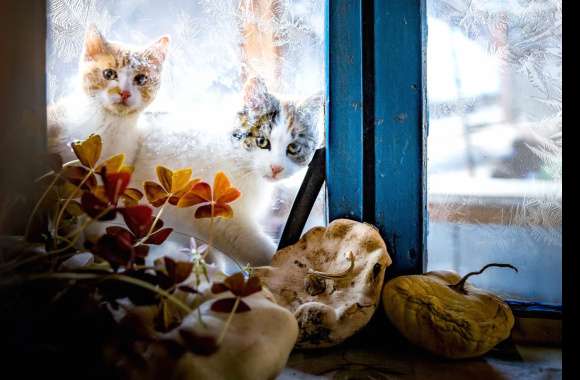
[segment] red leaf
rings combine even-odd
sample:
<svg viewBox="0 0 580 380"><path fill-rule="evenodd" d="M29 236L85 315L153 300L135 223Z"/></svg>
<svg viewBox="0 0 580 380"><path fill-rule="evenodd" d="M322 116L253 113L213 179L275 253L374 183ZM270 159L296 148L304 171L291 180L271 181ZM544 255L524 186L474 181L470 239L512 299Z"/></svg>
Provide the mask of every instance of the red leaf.
<svg viewBox="0 0 580 380"><path fill-rule="evenodd" d="M92 250L94 254L106 260L115 271L120 266L127 266L132 256L132 251L124 244L122 239L120 239L116 236L105 234L96 243Z"/></svg>
<svg viewBox="0 0 580 380"><path fill-rule="evenodd" d="M111 173L107 174L105 169L104 171L105 173L103 177L105 190L107 197L112 204L116 205L120 197L126 190L131 178L131 174L127 171L120 171L115 173Z"/></svg>
<svg viewBox="0 0 580 380"><path fill-rule="evenodd" d="M79 186L83 189L93 189L97 187L97 179L93 174L89 174L89 169L79 166L67 166L62 169L61 176L63 177L75 186ZM79 185L85 180L82 186ZM84 178L88 175L87 179Z"/></svg>
<svg viewBox="0 0 580 380"><path fill-rule="evenodd" d="M224 298L214 301L211 306L211 310L217 312L230 313L233 309L237 298ZM249 306L244 302L240 299L237 307L235 311L236 314L239 313L247 312L251 310Z"/></svg>
<svg viewBox="0 0 580 380"><path fill-rule="evenodd" d="M152 222L152 210L149 206L143 205L137 205L121 209L120 210L127 226L133 233L137 238L141 238L146 235Z"/></svg>
<svg viewBox="0 0 580 380"><path fill-rule="evenodd" d="M241 296L243 292L244 288L244 275L240 272L238 272L228 277L224 280L224 283L229 289L232 293L238 296Z"/></svg>
<svg viewBox="0 0 580 380"><path fill-rule="evenodd" d="M135 238L133 234L128 230L122 227L118 226L111 226L106 228L106 232L107 234L115 237L119 237L125 240L129 246L133 245L135 241Z"/></svg>
<svg viewBox="0 0 580 380"><path fill-rule="evenodd" d="M227 286L225 284L221 283L213 283L211 288L211 292L215 294L217 294L222 293L229 290Z"/></svg>
<svg viewBox="0 0 580 380"><path fill-rule="evenodd" d="M137 262L138 259L139 263L141 263L144 261L140 259L143 259L147 257L149 250L149 246L145 245L140 245L136 247L134 247L134 254L133 256Z"/></svg>
<svg viewBox="0 0 580 380"><path fill-rule="evenodd" d="M172 228L163 228L165 229L157 230L143 243L148 244L161 245L169 236L173 230Z"/></svg>
<svg viewBox="0 0 580 380"><path fill-rule="evenodd" d="M193 263L187 262L178 262L168 257L164 257L165 266L168 274L174 285L182 282L188 278L193 268Z"/></svg>
<svg viewBox="0 0 580 380"><path fill-rule="evenodd" d="M111 220L115 218L116 214L116 210L112 209L103 215L103 214L109 206L106 202L104 202L97 197L93 194L89 192L84 192L81 198L81 206L83 211L92 218L97 218L97 216L99 220Z"/></svg>
<svg viewBox="0 0 580 380"><path fill-rule="evenodd" d="M194 216L196 219L209 218L212 216L212 212L211 205L203 205L197 209Z"/></svg>
<svg viewBox="0 0 580 380"><path fill-rule="evenodd" d="M258 292L262 290L262 287L261 282L259 277L253 276L255 277L250 277L246 283L242 292L240 295L241 297L245 297Z"/></svg>

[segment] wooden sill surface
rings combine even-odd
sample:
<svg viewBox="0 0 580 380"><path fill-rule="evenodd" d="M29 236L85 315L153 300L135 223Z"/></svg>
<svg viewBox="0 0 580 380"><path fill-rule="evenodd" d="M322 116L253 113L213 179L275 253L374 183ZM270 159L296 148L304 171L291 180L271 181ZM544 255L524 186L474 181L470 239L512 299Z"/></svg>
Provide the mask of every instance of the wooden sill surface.
<svg viewBox="0 0 580 380"><path fill-rule="evenodd" d="M359 334L336 347L317 350L297 350L292 353L285 369L277 380L342 379L379 379L448 380L452 379L485 380L506 379L549 380L562 378L562 354L561 347L515 344L510 340L504 342L483 357L474 359L456 360L441 359L410 345L397 333L385 329L381 331L373 330L372 323Z"/></svg>

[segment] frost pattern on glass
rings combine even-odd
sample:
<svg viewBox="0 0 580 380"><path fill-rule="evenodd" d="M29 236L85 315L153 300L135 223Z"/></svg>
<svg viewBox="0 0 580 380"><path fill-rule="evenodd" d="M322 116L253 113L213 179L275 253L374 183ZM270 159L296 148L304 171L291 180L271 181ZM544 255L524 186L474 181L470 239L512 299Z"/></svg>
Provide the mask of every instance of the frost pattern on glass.
<svg viewBox="0 0 580 380"><path fill-rule="evenodd" d="M561 302L561 227L562 213L561 190L562 168L562 11L561 0L428 0L428 97L429 101L428 176L430 223L428 268L433 269L452 268L461 272L468 272L492 261L510 262L520 267L520 274L492 272L473 281L513 297L550 302Z"/></svg>
<svg viewBox="0 0 580 380"><path fill-rule="evenodd" d="M47 72L49 77L49 103L59 98L74 86L74 76L81 51L84 32L88 23L94 23L107 38L143 46L162 34L170 34L171 40L170 55L165 68L162 93L151 109L160 110L173 110L183 106L212 103L241 89L240 76L242 65L240 54L241 35L239 28L242 22L255 20L251 8L253 0L172 0L158 1L136 0L129 1L101 0L49 0L48 6ZM277 0L274 5L277 10L272 24L258 23L258 27L273 28L277 43L283 50L279 91L290 96L306 96L323 89L323 0Z"/></svg>

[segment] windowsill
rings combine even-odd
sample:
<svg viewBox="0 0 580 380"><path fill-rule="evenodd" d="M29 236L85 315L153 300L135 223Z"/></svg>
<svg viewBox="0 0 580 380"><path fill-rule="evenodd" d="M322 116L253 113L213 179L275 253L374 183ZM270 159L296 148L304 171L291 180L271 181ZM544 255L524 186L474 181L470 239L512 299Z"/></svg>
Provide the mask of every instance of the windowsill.
<svg viewBox="0 0 580 380"><path fill-rule="evenodd" d="M406 342L396 333L378 332L370 328L366 328L360 334L339 346L325 349L292 352L284 372L279 376L277 380L300 380L342 378L380 378L445 380L450 379L483 379L487 380L502 379L537 379L560 378L562 371L562 352L560 347L553 347L533 345L515 345L510 342L504 343L481 358L458 360L448 360L435 357L412 346Z"/></svg>

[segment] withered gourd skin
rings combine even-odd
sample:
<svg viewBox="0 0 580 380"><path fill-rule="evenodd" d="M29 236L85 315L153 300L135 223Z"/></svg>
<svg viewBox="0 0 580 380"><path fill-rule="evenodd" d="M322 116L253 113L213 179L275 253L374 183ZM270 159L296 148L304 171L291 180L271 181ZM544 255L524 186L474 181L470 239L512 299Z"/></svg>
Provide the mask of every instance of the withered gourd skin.
<svg viewBox="0 0 580 380"><path fill-rule="evenodd" d="M419 275L402 276L385 283L382 297L384 309L390 320L401 333L411 342L437 355L455 359L481 356L508 337L514 324L514 318L510 308L502 299L497 296L466 283L463 292L452 288L449 285L458 283L462 278L456 273L451 271L437 271Z"/></svg>
<svg viewBox="0 0 580 380"><path fill-rule="evenodd" d="M278 251L273 257L271 266L254 268L254 274L261 278L263 285L273 292L278 304L293 313L298 323L299 333L295 347L305 349L329 347L340 343L354 334L368 323L379 303L386 268L392 263L385 243L377 229L368 224L346 219L336 219L326 227L316 227L307 232L297 243ZM338 279L330 279L309 275L311 269L319 273L335 274Z"/></svg>

